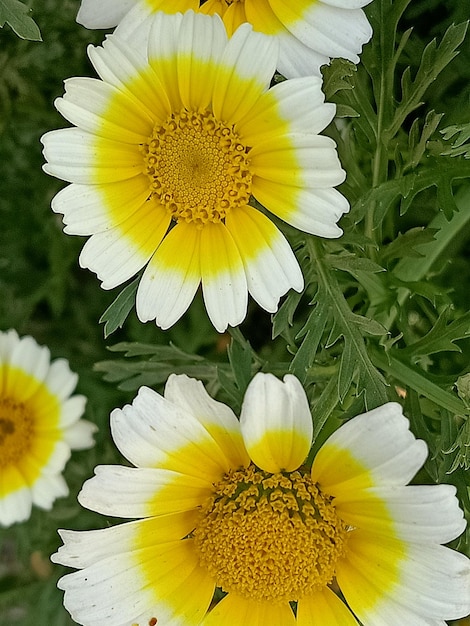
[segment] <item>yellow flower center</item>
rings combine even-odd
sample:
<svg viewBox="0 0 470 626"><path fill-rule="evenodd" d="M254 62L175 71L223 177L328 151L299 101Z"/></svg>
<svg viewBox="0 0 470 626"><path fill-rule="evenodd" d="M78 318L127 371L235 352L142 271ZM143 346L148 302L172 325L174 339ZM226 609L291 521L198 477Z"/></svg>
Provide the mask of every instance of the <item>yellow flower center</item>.
<svg viewBox="0 0 470 626"><path fill-rule="evenodd" d="M12 464L16 464L29 450L34 432L34 423L32 415L25 404L9 398L0 398L0 469Z"/></svg>
<svg viewBox="0 0 470 626"><path fill-rule="evenodd" d="M231 209L247 205L251 195L251 186L252 176L249 168L248 149L241 141L233 125L229 126L217 120L210 111L195 112L184 109L170 115L163 124L155 126L153 133L143 148L145 171L150 180L151 193L167 210L177 222L181 220L194 223L200 227L209 222L217 223L223 220Z"/></svg>
<svg viewBox="0 0 470 626"><path fill-rule="evenodd" d="M215 486L214 493L202 509L200 519L193 534L201 565L207 569L221 589L252 599L264 601L294 601L326 586L334 579L337 560L346 553L347 527L337 515L331 498L321 493L310 477L299 472L269 474L252 465L246 469L231 471Z"/></svg>

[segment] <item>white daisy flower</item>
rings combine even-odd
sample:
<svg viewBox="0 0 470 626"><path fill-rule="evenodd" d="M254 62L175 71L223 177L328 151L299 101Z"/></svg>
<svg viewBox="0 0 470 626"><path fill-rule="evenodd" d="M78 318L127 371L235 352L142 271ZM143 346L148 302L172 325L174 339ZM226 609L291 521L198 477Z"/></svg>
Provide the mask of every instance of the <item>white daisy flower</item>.
<svg viewBox="0 0 470 626"><path fill-rule="evenodd" d="M44 509L50 509L55 499L68 494L68 488L62 474L72 449L84 449L92 446L95 425L81 419L87 399L81 395L71 395L79 377L70 371L68 363L65 359L57 359L51 363L49 349L38 345L32 337L19 338L15 330L0 333L0 524L6 526L29 519L33 504Z"/></svg>
<svg viewBox="0 0 470 626"><path fill-rule="evenodd" d="M247 389L239 421L230 408L210 398L201 383L185 376L170 375L163 397L143 386L132 404L111 413L111 431L119 451L136 467L98 466L95 477L86 482L78 498L84 506L105 515L134 520L107 529L80 532L60 531L64 544L52 558L54 562L78 569L60 579L59 587L65 591L64 603L75 621L87 626L357 626L357 619L365 626L445 626L444 620L460 618L470 611L470 560L443 545L462 533L466 525L452 485L408 486L428 455L425 443L415 439L399 404L390 403L354 418L337 430L320 449L311 468L303 465L312 442L312 421L305 393L296 377L286 375L283 383L270 374L257 374Z"/></svg>
<svg viewBox="0 0 470 626"><path fill-rule="evenodd" d="M145 21L134 42L146 50L142 56L116 34L109 37L102 47L90 48L88 53L101 79L73 78L66 81L66 94L55 102L58 109L75 127L50 132L43 136L46 172L72 183L53 198L52 209L64 215L66 233L90 236L80 255L80 265L96 272L106 290L114 288L144 269L137 292L136 307L140 321L154 320L163 329L169 328L186 312L200 284L210 320L219 332L244 320L249 293L266 311L276 312L280 297L292 288L301 292L304 283L300 267L285 237L266 214L252 205L255 197L268 211L300 230L331 239L343 234L336 222L350 209L347 201L334 187L345 179L333 140L319 134L335 116L335 106L325 102L319 77L296 78L269 88L276 63L277 43L244 23L229 40L221 18L192 13L173 15L153 14Z"/></svg>

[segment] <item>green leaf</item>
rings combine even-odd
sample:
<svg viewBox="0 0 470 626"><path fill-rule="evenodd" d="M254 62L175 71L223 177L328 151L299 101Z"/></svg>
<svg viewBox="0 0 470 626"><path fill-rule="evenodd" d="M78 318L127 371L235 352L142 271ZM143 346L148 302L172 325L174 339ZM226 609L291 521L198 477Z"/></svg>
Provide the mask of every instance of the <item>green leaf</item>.
<svg viewBox="0 0 470 626"><path fill-rule="evenodd" d="M274 339L279 336L288 333L293 324L293 318L303 294L290 290L286 298L278 310L273 316L273 321L272 338Z"/></svg>
<svg viewBox="0 0 470 626"><path fill-rule="evenodd" d="M404 233L399 233L395 239L390 243L382 247L380 254L381 261L408 257L417 258L424 256L416 247L433 241L438 230L433 228L415 227Z"/></svg>
<svg viewBox="0 0 470 626"><path fill-rule="evenodd" d="M183 362L204 361L203 357L193 354L187 353L171 343L168 345L149 344L137 342L121 342L107 348L112 352L124 352L125 357L143 356L151 355L150 360L158 361L169 360L177 362Z"/></svg>
<svg viewBox="0 0 470 626"><path fill-rule="evenodd" d="M209 382L213 384L218 380L218 368L224 368L230 373L229 365L212 363L200 356L187 353L172 344L167 346L147 344L135 342L121 342L107 349L114 352L124 352L125 359L106 360L95 363L94 370L102 373L105 380L109 382L119 383L118 388L127 391L133 391L143 385L154 386L163 384L171 373L186 374ZM140 356L149 357L144 359L134 359Z"/></svg>
<svg viewBox="0 0 470 626"><path fill-rule="evenodd" d="M331 267L345 271L356 277L358 272L377 273L383 272L386 270L375 262L368 258L361 257L353 253L345 252L341 254L330 254L325 257Z"/></svg>
<svg viewBox="0 0 470 626"><path fill-rule="evenodd" d="M35 21L28 15L31 9L18 0L0 0L0 27L2 27L7 23L20 38L35 41L42 41L41 33Z"/></svg>
<svg viewBox="0 0 470 626"><path fill-rule="evenodd" d="M229 328L231 338L231 342L228 348L228 356L239 392L239 405L245 393L247 387L253 375L254 364L259 360L248 342L247 342L238 328Z"/></svg>
<svg viewBox="0 0 470 626"><path fill-rule="evenodd" d="M444 351L451 351L460 352L461 350L454 342L460 339L468 338L470 334L470 312L467 313L447 324L452 312L449 306L443 311L430 331L424 337L403 349L400 350L401 358L408 359L412 361L419 356L428 355Z"/></svg>
<svg viewBox="0 0 470 626"><path fill-rule="evenodd" d="M396 110L391 124L385 131L385 140L390 141L396 134L409 114L423 103L422 98L425 92L437 77L458 54L457 48L464 40L467 31L468 21L460 24L450 26L445 33L439 46L434 38L424 49L419 68L414 79L411 76L411 70L408 66L402 76L401 84L402 92L402 98Z"/></svg>
<svg viewBox="0 0 470 626"><path fill-rule="evenodd" d="M397 265L394 271L395 277L405 282L417 281L423 279L448 248L450 249L457 237L468 229L470 218L470 212L468 208L470 200L470 186L466 185L455 195L455 202L457 209L449 219L442 212L435 216L429 224L429 228L437 231L432 241L419 246L418 250L421 254L420 259L403 258ZM435 177L439 174L436 170Z"/></svg>
<svg viewBox="0 0 470 626"><path fill-rule="evenodd" d="M432 381L428 373L424 372L417 366L406 363L397 356L402 352L399 350L392 350L386 356L375 349L370 349L371 358L375 365L383 370L400 382L404 387L408 387L427 398L434 403L456 415L465 415L465 405L456 394L450 392L444 389Z"/></svg>
<svg viewBox="0 0 470 626"><path fill-rule="evenodd" d="M298 334L296 339L304 338L291 362L289 369L303 384L307 377L308 370L312 365L316 357L320 342L326 327L331 317L331 308L329 304L326 300L322 299L321 294L317 292L319 297L314 299L311 304L315 305L308 317L307 321Z"/></svg>
<svg viewBox="0 0 470 626"><path fill-rule="evenodd" d="M355 64L345 59L337 58L332 60L330 64L326 65L321 68L323 76L323 84L322 89L325 94L326 100L330 100L338 91L345 90L349 90L353 89L351 78L356 72L357 68Z"/></svg>
<svg viewBox="0 0 470 626"><path fill-rule="evenodd" d="M470 159L470 144L468 141L470 138L470 123L450 126L440 131L443 136L444 141L449 142L453 139L450 148L444 149L443 148L438 152L443 156L457 157L461 156L467 159Z"/></svg>
<svg viewBox="0 0 470 626"><path fill-rule="evenodd" d="M385 329L377 322L356 314L351 311L336 277L330 269L324 258L318 241L313 238L308 238L307 244L311 257L315 262L320 281L316 299L320 303L330 308L333 324L327 343L331 345L341 336L345 342L341 356L338 384L338 393L340 401L344 398L355 379L360 393L364 392L364 401L367 409L373 408L387 402L386 383L382 375L371 362L364 338L364 334L380 335L385 333Z"/></svg>
<svg viewBox="0 0 470 626"><path fill-rule="evenodd" d="M446 157L430 159L429 165L412 172L397 179L387 180L369 191L354 205L353 209L358 219L365 215L371 205L375 206L374 220L373 225L375 230L380 226L390 209L394 207L399 200L401 200L401 215L405 214L418 194L431 187L436 187L438 204L442 209L447 219L451 218L456 208L452 187L454 179L470 178L470 165L467 161L453 160Z"/></svg>
<svg viewBox="0 0 470 626"><path fill-rule="evenodd" d="M105 323L104 330L104 335L105 339L118 329L122 327L135 303L135 296L140 278L138 278L124 288L110 306L103 313L99 320L100 323Z"/></svg>
<svg viewBox="0 0 470 626"><path fill-rule="evenodd" d="M421 121L421 118L416 118L411 126L409 134L409 142L410 158L407 166L413 168L417 167L423 156L427 147L428 141L436 130L444 114L438 114L433 111L429 111L426 115L421 133L419 133L419 125Z"/></svg>

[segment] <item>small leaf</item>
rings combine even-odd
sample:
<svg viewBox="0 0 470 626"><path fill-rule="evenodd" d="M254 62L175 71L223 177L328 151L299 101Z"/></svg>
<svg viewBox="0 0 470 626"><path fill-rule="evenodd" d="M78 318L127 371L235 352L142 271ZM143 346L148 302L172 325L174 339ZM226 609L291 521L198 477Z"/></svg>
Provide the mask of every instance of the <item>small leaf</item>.
<svg viewBox="0 0 470 626"><path fill-rule="evenodd" d="M336 118L357 118L361 116L354 108L349 105L338 103L336 109Z"/></svg>
<svg viewBox="0 0 470 626"><path fill-rule="evenodd" d="M245 340L242 334L238 328L230 328L229 331L231 335L231 342L228 348L228 355L238 389L242 398L253 375L253 363L256 362L257 358L249 343Z"/></svg>
<svg viewBox="0 0 470 626"><path fill-rule="evenodd" d="M315 359L323 333L331 316L331 309L328 303L321 296L318 292L314 302L318 301L312 310L305 324L298 334L296 338L304 338L298 349L290 365L290 372L294 374L301 382L305 382L308 370L312 365Z"/></svg>
<svg viewBox="0 0 470 626"><path fill-rule="evenodd" d="M470 334L470 313L467 313L449 323L448 322L451 312L451 308L446 308L439 317L433 327L424 337L410 345L400 351L402 357L409 359L412 361L418 357L445 351L450 351L459 352L462 350L454 342L461 339L468 338Z"/></svg>
<svg viewBox="0 0 470 626"><path fill-rule="evenodd" d="M138 286L139 278L138 278L124 288L110 306L103 313L99 320L100 323L105 323L104 330L104 335L105 339L118 329L122 327L135 303L135 296Z"/></svg>
<svg viewBox="0 0 470 626"><path fill-rule="evenodd" d="M453 157L462 156L468 160L470 157L470 144L468 141L470 138L470 123L467 124L455 125L447 127L440 131L445 141L449 142L453 137L453 141L450 148L446 149L441 148L439 153L443 156L449 156Z"/></svg>
<svg viewBox="0 0 470 626"><path fill-rule="evenodd" d="M353 89L352 83L349 79L354 75L357 69L355 64L345 59L337 58L332 60L330 64L322 67L322 71L324 79L323 86L323 90L327 100L330 100L333 95L342 90L349 90Z"/></svg>
<svg viewBox="0 0 470 626"><path fill-rule="evenodd" d="M380 253L380 261L409 257L419 258L424 255L415 247L433 241L438 230L431 228L415 227L404 233L399 233L395 240L383 247Z"/></svg>
<svg viewBox="0 0 470 626"><path fill-rule="evenodd" d="M457 48L463 41L467 32L468 22L449 26L439 45L433 40L427 45L423 52L419 68L413 81L410 70L408 66L403 73L401 82L402 92L402 98L397 108L391 125L385 132L385 139L391 140L396 134L409 114L423 103L422 99L425 92L437 77L458 54Z"/></svg>
<svg viewBox="0 0 470 626"><path fill-rule="evenodd" d="M28 7L18 0L0 0L0 27L2 27L7 23L20 38L35 41L42 41L41 33L35 21L28 15L30 11Z"/></svg>
<svg viewBox="0 0 470 626"><path fill-rule="evenodd" d="M290 290L286 298L278 310L273 316L273 322L272 337L274 340L277 336L285 334L293 324L293 318L303 294Z"/></svg>
<svg viewBox="0 0 470 626"><path fill-rule="evenodd" d="M327 255L326 259L332 267L345 271L355 276L358 271L362 272L375 273L384 272L385 269L370 259L368 258L358 256L353 253L341 253L343 254Z"/></svg>

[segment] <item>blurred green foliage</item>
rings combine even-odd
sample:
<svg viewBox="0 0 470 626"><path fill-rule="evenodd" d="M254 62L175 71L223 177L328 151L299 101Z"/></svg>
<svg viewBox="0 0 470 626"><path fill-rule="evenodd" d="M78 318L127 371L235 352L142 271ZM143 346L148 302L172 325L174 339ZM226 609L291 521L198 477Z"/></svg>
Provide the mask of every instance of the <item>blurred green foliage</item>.
<svg viewBox="0 0 470 626"><path fill-rule="evenodd" d="M71 495L58 501L51 512L35 510L30 521L0 532L0 626L60 626L72 623L62 605L62 594L54 587L63 570L50 564L47 557L59 546L57 527L82 529L103 526L102 518L79 507L75 495L97 464L121 462L109 436L108 418L111 408L130 402L141 383L160 389L170 372L184 372L203 379L212 393L238 410L249 378L258 370L296 374L307 387L315 421L316 447L345 419L389 399L402 399L415 434L426 440L432 452L418 481L455 483L464 509L470 513L468 489L469 405L464 383L470 368L470 158L470 44L464 21L468 19L468 6L459 0L376 0L367 9L375 34L357 68L338 60L325 70L325 92L338 107L339 122L327 130L335 139L348 178L342 189L353 208L341 222L346 235L338 241L315 240L282 225L304 269L307 285L304 295L290 293L273 319L251 303L243 326L220 337L208 322L201 299L197 298L184 318L167 332L138 322L132 308L133 286L113 305L121 290L103 291L94 275L79 268L77 258L84 240L63 235L60 219L50 211L50 200L63 184L43 174L40 136L46 131L66 125L52 104L63 91L63 80L69 76L94 75L86 56L86 45L100 43L104 33L88 31L75 23L79 0L36 0L28 3L42 36L42 43L20 39L6 23L0 34L0 329L16 328L20 335L31 334L54 355L66 357L80 376L78 391L89 396L86 418L100 426L95 449L74 454L65 471ZM468 535L455 545L468 552Z"/></svg>

